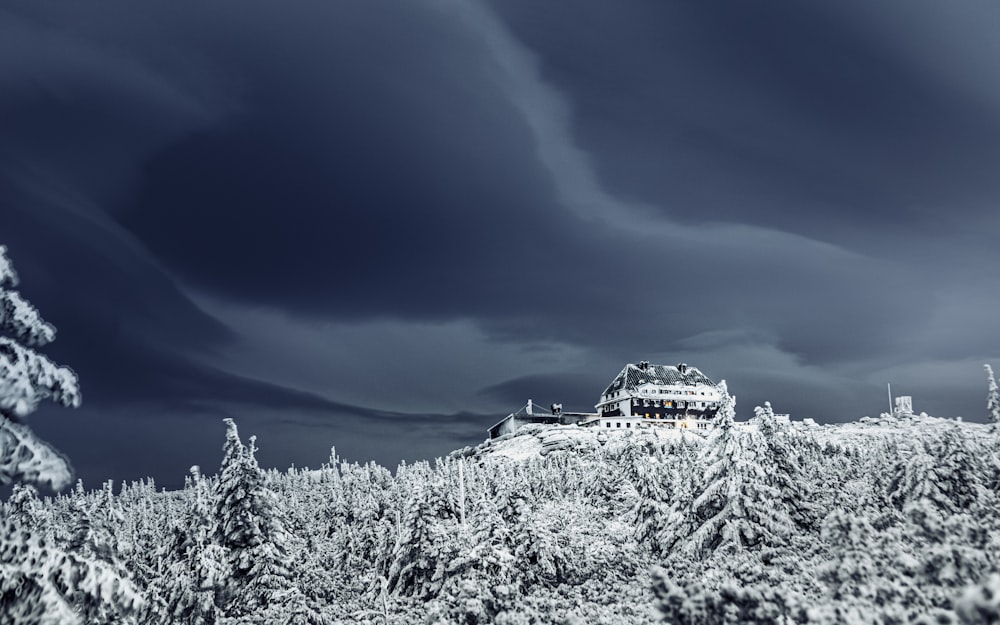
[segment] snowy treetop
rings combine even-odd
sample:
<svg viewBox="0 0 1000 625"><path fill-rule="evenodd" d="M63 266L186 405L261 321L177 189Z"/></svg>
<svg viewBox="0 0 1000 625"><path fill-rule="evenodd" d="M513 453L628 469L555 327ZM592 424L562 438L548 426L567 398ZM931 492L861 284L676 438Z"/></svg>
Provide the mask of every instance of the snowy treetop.
<svg viewBox="0 0 1000 625"><path fill-rule="evenodd" d="M18 276L11 262L7 256L7 249L5 245L0 245L0 287L16 287L19 281Z"/></svg>
<svg viewBox="0 0 1000 625"><path fill-rule="evenodd" d="M0 485L21 481L30 484L46 484L58 490L69 483L72 472L66 459L32 435L31 431L20 422L35 409L42 400L49 399L68 407L78 407L82 401L76 374L69 368L60 366L32 350L31 346L45 345L55 339L55 328L43 320L37 309L11 288L18 284L18 277L6 253L7 247L0 245L0 335L0 394Z"/></svg>

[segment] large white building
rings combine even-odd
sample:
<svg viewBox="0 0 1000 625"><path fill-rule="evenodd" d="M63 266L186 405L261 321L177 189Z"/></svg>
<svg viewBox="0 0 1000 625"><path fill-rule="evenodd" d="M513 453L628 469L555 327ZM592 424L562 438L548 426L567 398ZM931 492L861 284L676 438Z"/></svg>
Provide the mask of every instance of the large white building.
<svg viewBox="0 0 1000 625"><path fill-rule="evenodd" d="M570 425L607 428L616 430L660 426L709 430L720 405L722 395L718 386L696 368L681 363L675 366L650 364L647 360L636 364L627 364L602 394L595 413L563 412L560 404L553 404L550 410L538 406L529 399L525 406L496 423L488 430L490 438L498 438L528 424Z"/></svg>
<svg viewBox="0 0 1000 625"><path fill-rule="evenodd" d="M722 398L721 391L715 383L696 368L682 363L675 366L665 365L652 365L647 360L636 364L627 364L606 389L596 407L599 418L599 427L614 429L648 427L656 425L703 429L709 429L711 420L718 410Z"/></svg>

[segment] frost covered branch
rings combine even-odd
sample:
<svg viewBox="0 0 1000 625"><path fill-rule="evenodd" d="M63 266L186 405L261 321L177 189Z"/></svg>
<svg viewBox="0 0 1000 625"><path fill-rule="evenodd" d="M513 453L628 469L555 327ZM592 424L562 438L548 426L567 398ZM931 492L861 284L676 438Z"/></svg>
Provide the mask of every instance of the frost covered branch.
<svg viewBox="0 0 1000 625"><path fill-rule="evenodd" d="M38 311L17 292L11 289L20 282L7 255L5 246L0 246L0 332L7 336L0 336L0 486L18 481L60 489L68 485L71 479L71 469L66 459L47 444L37 439L22 421L46 398L65 406L78 407L82 400L76 375L70 368L59 366L25 346L45 345L55 338L55 328L43 320Z"/></svg>

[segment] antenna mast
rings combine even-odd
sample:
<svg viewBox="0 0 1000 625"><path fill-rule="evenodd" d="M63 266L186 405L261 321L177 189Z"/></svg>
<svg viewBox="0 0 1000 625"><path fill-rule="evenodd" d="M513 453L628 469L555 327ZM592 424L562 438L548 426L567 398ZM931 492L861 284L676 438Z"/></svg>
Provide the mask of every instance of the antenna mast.
<svg viewBox="0 0 1000 625"><path fill-rule="evenodd" d="M889 402L889 414L891 415L893 412L893 406L891 390L891 383L887 383L887 387Z"/></svg>

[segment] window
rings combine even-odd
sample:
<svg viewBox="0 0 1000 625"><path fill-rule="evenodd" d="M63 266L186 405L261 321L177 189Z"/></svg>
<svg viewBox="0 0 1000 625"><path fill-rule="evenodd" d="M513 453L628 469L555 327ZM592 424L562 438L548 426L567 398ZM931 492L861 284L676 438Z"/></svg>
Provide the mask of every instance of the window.
<svg viewBox="0 0 1000 625"><path fill-rule="evenodd" d="M619 422L616 423L616 428L620 428L621 427L621 423Z"/></svg>
<svg viewBox="0 0 1000 625"><path fill-rule="evenodd" d="M606 427L609 428L611 427L611 423L609 421L607 424L606 422Z"/></svg>

